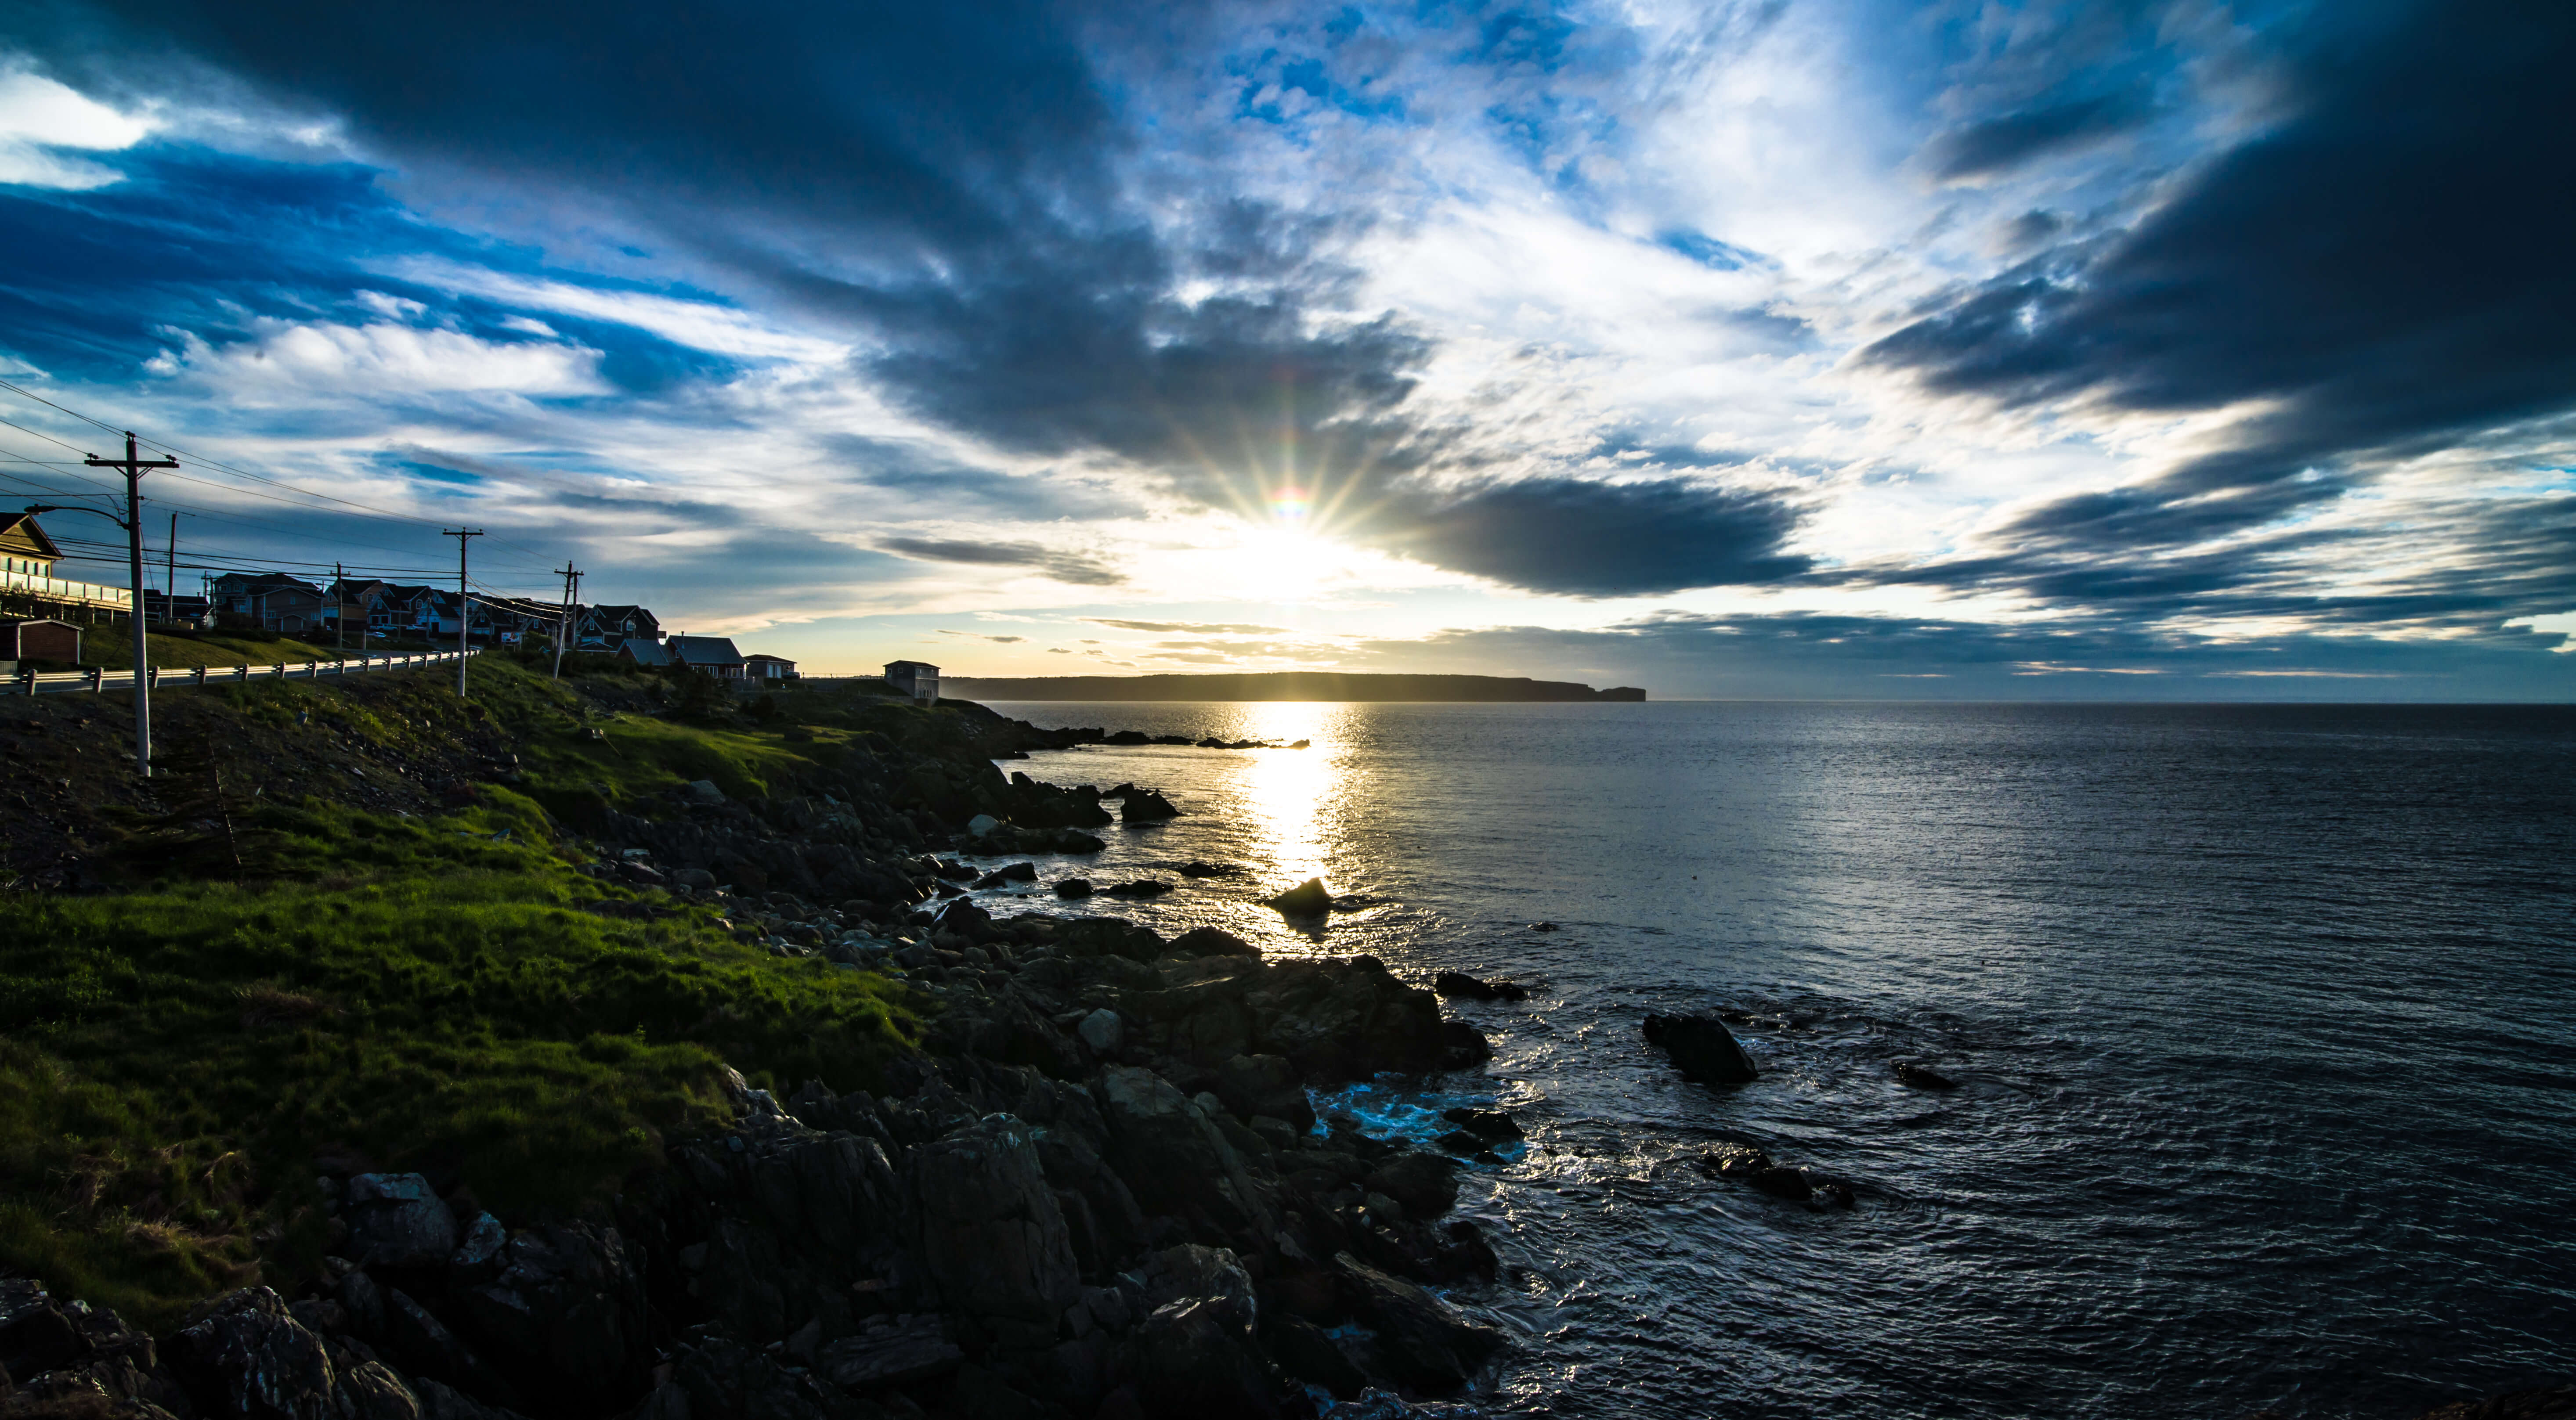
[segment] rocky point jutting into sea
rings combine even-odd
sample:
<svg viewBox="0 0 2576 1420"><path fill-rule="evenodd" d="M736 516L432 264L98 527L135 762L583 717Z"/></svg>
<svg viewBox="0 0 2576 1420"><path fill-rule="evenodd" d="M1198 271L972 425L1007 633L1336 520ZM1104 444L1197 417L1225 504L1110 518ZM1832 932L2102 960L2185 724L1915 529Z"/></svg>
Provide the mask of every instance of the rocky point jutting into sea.
<svg viewBox="0 0 2576 1420"><path fill-rule="evenodd" d="M648 679L598 680L570 726L474 710L378 751L330 739L343 701L383 718L446 716L450 702L370 687L298 690L289 712L225 723L237 768L381 815L463 825L472 805L534 799L560 854L579 865L577 911L619 925L721 918L769 970L892 981L925 1022L917 1042L859 1081L780 1077L745 1046L706 1125L661 1137L653 1159L574 1204L486 1204L454 1151L317 1147L298 1176L260 1179L282 1240L258 1269L149 1335L31 1275L0 1282L0 1414L478 1420L504 1415L714 1420L814 1417L1392 1417L1477 1414L1486 1380L1546 1354L1547 1337L1506 1331L1476 1305L1498 1273L1490 1240L1452 1213L1461 1171L1489 1166L1520 1134L1508 1113L1459 1108L1434 1149L1372 1137L1350 1116L1316 1116L1315 1095L1350 1082L1478 1071L1487 1041L1440 1010L1441 997L1515 1000L1520 987L1449 972L1416 984L1369 956L1269 960L1238 936L1206 926L1168 936L1064 901L1142 888L1064 876L1048 889L1017 855L1097 853L1096 831L1195 811L1148 787L1060 789L994 764L1026 750L1147 737L1039 730L965 703L926 709L872 699L691 711ZM690 778L631 795L581 781L550 746L619 745L610 708L801 750L757 795ZM1711 1179L1826 1211L1851 1206L1851 1191L1831 1175L1731 1145L1700 1160ZM1687 1078L1723 1087L1756 1067L1718 1020L1658 1015L1634 1023ZM84 808L64 800L42 857L54 881L113 891L117 856ZM78 704L7 707L11 746L77 763L114 731ZM2563 1392L2441 1412L2451 1420L2535 1420L2568 1412ZM255 1002L262 1030L331 1026L327 1001L293 1020L292 992ZM1321 884L1246 885L1291 914L1333 907ZM238 873L258 814L220 830ZM961 885L1030 893L969 899Z"/></svg>

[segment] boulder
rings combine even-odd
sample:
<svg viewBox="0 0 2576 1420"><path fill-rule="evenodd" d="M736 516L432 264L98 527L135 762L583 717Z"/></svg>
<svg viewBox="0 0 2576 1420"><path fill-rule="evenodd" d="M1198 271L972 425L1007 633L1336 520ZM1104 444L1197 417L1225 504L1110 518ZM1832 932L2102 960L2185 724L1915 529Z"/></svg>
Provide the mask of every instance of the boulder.
<svg viewBox="0 0 2576 1420"><path fill-rule="evenodd" d="M284 1302L268 1287L237 1289L200 1306L171 1339L171 1361L183 1384L206 1409L243 1420L341 1420L332 1362L322 1339L292 1319Z"/></svg>
<svg viewBox="0 0 2576 1420"><path fill-rule="evenodd" d="M1437 995L1464 999L1522 1001L1529 995L1527 987L1508 980L1486 981L1462 972L1442 971L1434 976L1433 989Z"/></svg>
<svg viewBox="0 0 2576 1420"><path fill-rule="evenodd" d="M1264 900L1264 904L1277 910L1284 916L1294 918L1318 918L1328 914L1332 905L1332 897L1319 878L1310 878L1306 882Z"/></svg>
<svg viewBox="0 0 2576 1420"><path fill-rule="evenodd" d="M1037 876L1035 865L1027 861L1004 866L982 876L974 881L973 886L978 889L994 888L1014 883L1034 883Z"/></svg>
<svg viewBox="0 0 2576 1420"><path fill-rule="evenodd" d="M1131 824L1161 822L1179 816L1179 810L1159 792L1146 790L1129 793L1122 799L1120 817L1122 822Z"/></svg>
<svg viewBox="0 0 2576 1420"><path fill-rule="evenodd" d="M1109 896L1128 899L1143 899L1157 897L1167 894L1173 890L1172 885L1161 881L1142 879L1114 884L1100 891Z"/></svg>
<svg viewBox="0 0 2576 1420"><path fill-rule="evenodd" d="M1504 1344L1499 1334L1471 1322L1452 1305L1421 1288L1371 1268L1346 1251L1334 1258L1342 1305L1377 1333L1378 1359L1393 1379L1420 1390L1437 1393L1453 1391L1466 1383L1485 1359Z"/></svg>
<svg viewBox="0 0 2576 1420"><path fill-rule="evenodd" d="M934 916L933 933L951 933L973 944L990 940L993 934L993 919L984 909L968 899L960 898L950 901Z"/></svg>
<svg viewBox="0 0 2576 1420"><path fill-rule="evenodd" d="M948 1373L963 1359L963 1351L951 1340L937 1315L904 1315L878 1319L858 1334L823 1344L816 1356L816 1368L837 1386L856 1392L906 1385Z"/></svg>
<svg viewBox="0 0 2576 1420"><path fill-rule="evenodd" d="M1165 949L1168 956L1191 959L1220 956L1229 956L1258 958L1261 954L1258 948L1231 933L1212 926L1202 926L1183 933L1172 939Z"/></svg>
<svg viewBox="0 0 2576 1420"><path fill-rule="evenodd" d="M1267 1352L1284 1372L1298 1381L1323 1387L1337 1399L1350 1400L1367 1387L1367 1377L1329 1336L1311 1323L1283 1311L1265 1320L1262 1336Z"/></svg>
<svg viewBox="0 0 2576 1420"><path fill-rule="evenodd" d="M1075 1028L1078 1037L1097 1054L1104 1057L1115 1056L1120 1050L1124 1037L1123 1021L1116 1011L1104 1007L1094 1010L1080 1020Z"/></svg>
<svg viewBox="0 0 2576 1420"><path fill-rule="evenodd" d="M1497 1142L1521 1139L1525 1134L1507 1113L1466 1107L1457 1107L1444 1111L1442 1118L1472 1135L1485 1140Z"/></svg>
<svg viewBox="0 0 2576 1420"><path fill-rule="evenodd" d="M422 1175L411 1173L361 1173L347 1180L342 1217L350 1229L348 1256L363 1267L428 1268L446 1263L460 1243L455 1215Z"/></svg>
<svg viewBox="0 0 2576 1420"><path fill-rule="evenodd" d="M1899 1061L1894 1064L1894 1074L1900 1083L1914 1088L1938 1091L1958 1089L1958 1082L1920 1064Z"/></svg>
<svg viewBox="0 0 2576 1420"><path fill-rule="evenodd" d="M1458 1190L1455 1161L1443 1155L1418 1151L1404 1151L1382 1162L1367 1175L1364 1186L1394 1199L1409 1217L1428 1220L1454 1208Z"/></svg>
<svg viewBox="0 0 2576 1420"><path fill-rule="evenodd" d="M1197 1214L1228 1235L1270 1236L1277 1226L1265 1194L1256 1187L1233 1146L1206 1113L1172 1084L1148 1069L1113 1065L1102 1072L1095 1087L1109 1131L1108 1159L1148 1213Z"/></svg>
<svg viewBox="0 0 2576 1420"><path fill-rule="evenodd" d="M1054 1322L1079 1291L1079 1279L1066 1224L1026 1125L1010 1115L995 1115L905 1152L903 1193L915 1223L914 1254L948 1306L977 1314L1029 1322Z"/></svg>
<svg viewBox="0 0 2576 1420"><path fill-rule="evenodd" d="M1228 1302L1215 1298L1192 1298L1173 1301L1150 1314L1131 1334L1127 1366L1145 1415L1152 1420L1206 1420L1210 1417L1242 1417L1246 1420L1271 1420L1285 1414L1286 1389L1255 1349Z"/></svg>
<svg viewBox="0 0 2576 1420"><path fill-rule="evenodd" d="M710 805L725 803L726 797L721 790L712 780L702 780L688 782L679 792L682 798L691 803Z"/></svg>
<svg viewBox="0 0 2576 1420"><path fill-rule="evenodd" d="M13 1416L107 1414L151 1420L190 1413L192 1406L171 1372L160 1364L154 1340L126 1325L115 1312L78 1302L60 1304L33 1278L0 1279L0 1412ZM105 1400L94 1412L81 1408L94 1396ZM15 1409L9 1404L11 1382L16 1384Z"/></svg>
<svg viewBox="0 0 2576 1420"><path fill-rule="evenodd" d="M1076 877L1061 880L1054 885L1054 891L1058 896L1069 899L1081 899L1091 897L1094 892L1093 884L1087 879Z"/></svg>
<svg viewBox="0 0 2576 1420"><path fill-rule="evenodd" d="M1267 1054L1236 1054L1217 1068L1213 1090L1229 1111L1246 1120L1263 1115L1289 1122L1300 1135L1312 1132L1316 1117L1308 1094L1294 1066L1283 1057Z"/></svg>
<svg viewBox="0 0 2576 1420"><path fill-rule="evenodd" d="M1647 1042L1664 1050L1677 1069L1688 1079L1704 1084L1748 1083L1759 1076L1756 1067L1721 1021L1709 1016L1667 1016L1650 1014L1644 1019L1643 1030Z"/></svg>
<svg viewBox="0 0 2576 1420"><path fill-rule="evenodd" d="M989 814L977 814L967 822L966 831L971 836L980 838L988 835L1002 827L1001 821Z"/></svg>
<svg viewBox="0 0 2576 1420"><path fill-rule="evenodd" d="M1442 1053L1442 1069L1466 1069L1483 1063L1492 1057L1491 1045L1482 1032L1465 1022L1456 1020L1442 1020L1440 1026Z"/></svg>
<svg viewBox="0 0 2576 1420"><path fill-rule="evenodd" d="M489 1284L465 1292L462 1320L480 1351L511 1374L517 1389L548 1413L568 1413L604 1402L631 1403L639 1394L652 1359L647 1327L647 1297L642 1261L617 1228L593 1222L537 1225L512 1237L496 1256L500 1270Z"/></svg>

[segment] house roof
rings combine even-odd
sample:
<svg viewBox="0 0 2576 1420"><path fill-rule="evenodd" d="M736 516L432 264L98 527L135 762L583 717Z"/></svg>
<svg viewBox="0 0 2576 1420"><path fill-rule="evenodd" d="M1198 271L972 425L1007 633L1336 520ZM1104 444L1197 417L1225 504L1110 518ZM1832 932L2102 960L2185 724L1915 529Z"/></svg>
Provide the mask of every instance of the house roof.
<svg viewBox="0 0 2576 1420"><path fill-rule="evenodd" d="M792 666L797 663L792 659L764 653L754 653L744 657L746 664L755 662L774 663Z"/></svg>
<svg viewBox="0 0 2576 1420"><path fill-rule="evenodd" d="M290 590L304 591L318 597L324 594L320 586L289 574L277 572L238 572L225 574L214 579L216 585L244 591L267 592Z"/></svg>
<svg viewBox="0 0 2576 1420"><path fill-rule="evenodd" d="M0 513L0 546L6 546L13 552L24 552L45 560L60 560L62 553L36 521L33 515L21 513Z"/></svg>
<svg viewBox="0 0 2576 1420"><path fill-rule="evenodd" d="M885 665L885 673L890 676L899 672L929 672L937 675L939 667L926 663L904 660L899 660Z"/></svg>
<svg viewBox="0 0 2576 1420"><path fill-rule="evenodd" d="M671 664L672 658L660 643L642 638L624 638L617 653L643 666L665 666Z"/></svg>
<svg viewBox="0 0 2576 1420"><path fill-rule="evenodd" d="M674 635L663 644L674 660L687 665L743 664L744 658L730 638Z"/></svg>

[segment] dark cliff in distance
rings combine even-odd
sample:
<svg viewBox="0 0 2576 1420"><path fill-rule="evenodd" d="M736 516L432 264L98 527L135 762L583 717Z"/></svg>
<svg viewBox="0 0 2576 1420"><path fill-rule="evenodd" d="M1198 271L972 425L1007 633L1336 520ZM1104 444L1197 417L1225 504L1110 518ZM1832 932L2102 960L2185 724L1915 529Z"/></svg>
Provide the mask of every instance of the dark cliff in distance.
<svg viewBox="0 0 2576 1420"><path fill-rule="evenodd" d="M1313 701L1452 702L1643 702L1646 691L1629 686L1602 690L1576 683L1487 676L1291 672L1287 673L1005 678L944 677L942 693L979 700L1026 701Z"/></svg>

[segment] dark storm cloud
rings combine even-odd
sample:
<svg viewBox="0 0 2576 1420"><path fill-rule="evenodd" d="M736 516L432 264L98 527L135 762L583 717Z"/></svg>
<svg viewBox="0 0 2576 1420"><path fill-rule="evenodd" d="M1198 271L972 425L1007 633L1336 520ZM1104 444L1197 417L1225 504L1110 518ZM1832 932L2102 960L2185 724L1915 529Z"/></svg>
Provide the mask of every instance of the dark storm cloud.
<svg viewBox="0 0 2576 1420"><path fill-rule="evenodd" d="M1073 585L1096 586L1120 585L1127 579L1112 566L1085 555L1046 548L1037 544L1013 542L1004 543L899 537L880 540L880 549L913 559L973 565L1028 567L1053 580Z"/></svg>
<svg viewBox="0 0 2576 1420"><path fill-rule="evenodd" d="M2429 451L2576 404L2576 266L2565 259L2565 233L2576 228L2576 88L2563 80L2576 56L2576 8L2476 0L2394 12L2318 12L2343 29L2308 37L2288 55L2288 118L2223 155L2125 233L2029 261L1869 347L1863 360L1913 372L1928 389L2027 406L2080 397L2135 411L2199 411L2259 400L2269 409L2235 428L2230 445L2131 488L2062 499L2031 510L1990 539L2033 575L2093 556L2132 557L2266 526L2342 496L2375 460ZM1994 569L1961 563L1977 579Z"/></svg>
<svg viewBox="0 0 2576 1420"><path fill-rule="evenodd" d="M1629 596L1705 586L1779 581L1807 571L1809 559L1779 550L1797 522L1794 510L1774 496L1713 489L1679 479L1617 484L1558 478L1539 478L1476 488L1440 501L1423 500L1374 541L1385 547L1436 565L1519 586L1586 597Z"/></svg>
<svg viewBox="0 0 2576 1420"><path fill-rule="evenodd" d="M1129 516L1143 511L1134 501L1094 485L1040 475L1016 475L968 464L917 441L877 439L845 434L827 436L819 442L830 460L869 486L950 504L971 503L986 509L1032 519Z"/></svg>
<svg viewBox="0 0 2576 1420"><path fill-rule="evenodd" d="M2085 97L1985 119L1944 134L1931 145L1927 155L1937 177L1947 182L1990 175L2043 155L2098 141L2137 125L2151 113L2143 94L2121 93Z"/></svg>

